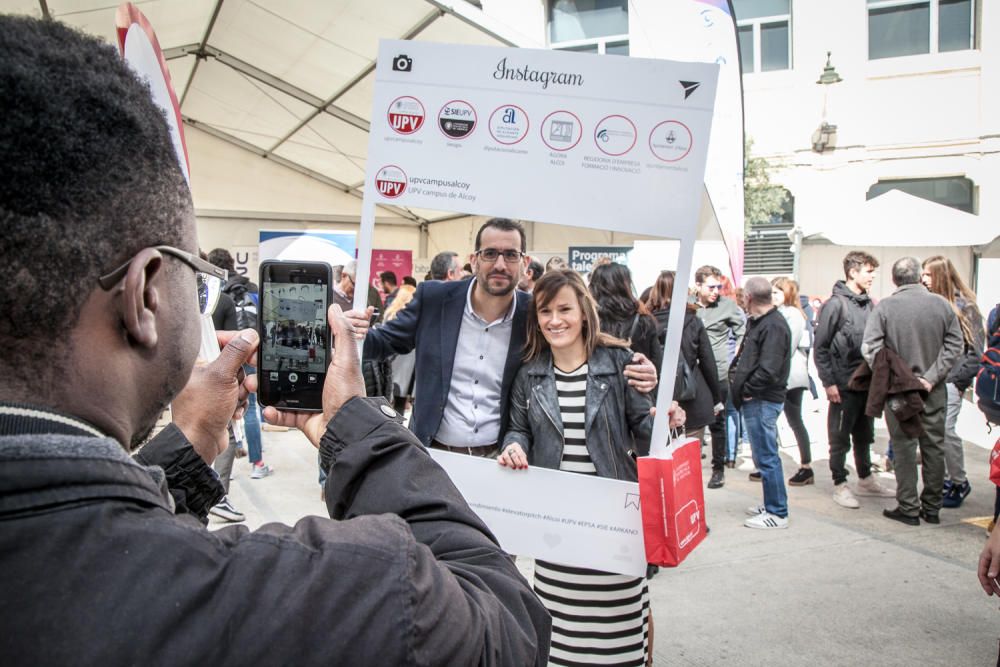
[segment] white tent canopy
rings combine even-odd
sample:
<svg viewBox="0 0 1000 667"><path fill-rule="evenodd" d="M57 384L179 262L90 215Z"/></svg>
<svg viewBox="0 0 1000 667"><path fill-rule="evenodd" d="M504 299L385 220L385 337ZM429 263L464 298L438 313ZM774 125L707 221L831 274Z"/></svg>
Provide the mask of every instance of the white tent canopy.
<svg viewBox="0 0 1000 667"><path fill-rule="evenodd" d="M833 207L822 217L816 216L803 232L806 237L821 235L836 245L867 247L878 246L909 247L964 246L978 246L988 244L1000 235L1000 229L977 216L893 189L882 195L858 204L841 208Z"/></svg>
<svg viewBox="0 0 1000 667"><path fill-rule="evenodd" d="M260 199L252 191L269 185L257 165L264 160L301 176L283 180L302 185L304 175L319 187L305 197L317 199L315 190L332 190L331 195L321 195L325 214L358 220L363 189L376 55L380 37L469 44L543 47L492 18L466 0L289 0L278 3L261 0L151 0L135 3L151 22L166 58L187 131L196 207L218 213L227 209L248 212L247 200ZM56 19L116 44L114 23L118 0L6 0L1 11ZM379 209L379 221L424 223L457 217L452 213L384 206ZM221 153L226 155L231 180L241 180L240 172L250 170L242 194L238 188L225 188L221 202L217 191L208 195L212 201L206 208L200 195L213 190ZM209 180L209 188L199 188L199 178ZM204 133L217 141L190 136ZM212 163L212 171L198 167Z"/></svg>

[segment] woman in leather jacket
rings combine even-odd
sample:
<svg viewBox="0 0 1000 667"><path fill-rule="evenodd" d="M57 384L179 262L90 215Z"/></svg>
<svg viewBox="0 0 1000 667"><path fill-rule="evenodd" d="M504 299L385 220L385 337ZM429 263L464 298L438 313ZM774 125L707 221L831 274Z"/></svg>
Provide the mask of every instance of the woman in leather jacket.
<svg viewBox="0 0 1000 667"><path fill-rule="evenodd" d="M648 453L652 423L650 398L628 386L622 372L632 355L625 342L601 331L596 304L579 275L571 271L546 272L533 288L534 304L529 313L525 361L512 387L510 423L498 463L517 470L535 466L630 481L638 479L635 455ZM611 663L650 662L652 639L646 579L535 560L535 591L548 609L555 610L550 657L580 663L592 657ZM585 637L574 631L583 621L597 627ZM623 624L627 626L629 642L621 639ZM608 617L606 625L591 619Z"/></svg>

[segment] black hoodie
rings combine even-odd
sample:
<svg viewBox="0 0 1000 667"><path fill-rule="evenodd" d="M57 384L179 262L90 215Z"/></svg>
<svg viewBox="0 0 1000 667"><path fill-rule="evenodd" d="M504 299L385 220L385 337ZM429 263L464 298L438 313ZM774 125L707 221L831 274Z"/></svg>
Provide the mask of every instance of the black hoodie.
<svg viewBox="0 0 1000 667"><path fill-rule="evenodd" d="M868 292L856 294L847 286L845 281L841 280L834 285L831 297L821 309L814 341L814 361L822 383L824 387L837 386L840 391L846 390L849 379L863 360L861 353L861 345L867 320L874 306Z"/></svg>

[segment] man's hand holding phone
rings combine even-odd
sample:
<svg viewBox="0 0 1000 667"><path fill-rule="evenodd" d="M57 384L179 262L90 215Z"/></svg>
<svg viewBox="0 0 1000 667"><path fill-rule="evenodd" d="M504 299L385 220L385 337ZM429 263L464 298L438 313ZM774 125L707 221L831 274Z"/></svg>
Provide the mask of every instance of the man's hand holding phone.
<svg viewBox="0 0 1000 667"><path fill-rule="evenodd" d="M245 375L242 368L243 364L254 364L259 340L257 332L251 328L241 331L218 332L217 336L221 349L220 356L210 363L198 363L193 369L187 384L171 403L172 420L190 442L201 457L210 465L228 445L227 426L230 420L242 418L247 406L249 394L257 390L257 375Z"/></svg>
<svg viewBox="0 0 1000 667"><path fill-rule="evenodd" d="M355 397L362 397L366 396L357 346L338 344L339 341L354 341L359 337L353 323L357 318L348 319L340 307L334 303L328 310L328 322L334 338L334 349L332 361L327 371L322 393L322 413L281 411L273 407L266 407L263 412L264 419L269 423L276 425L296 428L303 432L312 444L318 448L322 436L329 422L345 402Z"/></svg>

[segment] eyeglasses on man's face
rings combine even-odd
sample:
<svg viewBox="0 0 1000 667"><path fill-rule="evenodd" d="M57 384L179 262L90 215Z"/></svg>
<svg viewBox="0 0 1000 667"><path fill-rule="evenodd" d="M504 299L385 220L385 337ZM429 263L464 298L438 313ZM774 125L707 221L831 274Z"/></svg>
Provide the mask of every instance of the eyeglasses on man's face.
<svg viewBox="0 0 1000 667"><path fill-rule="evenodd" d="M174 257L193 269L196 273L198 300L200 314L204 315L213 313L228 278L228 272L202 259L198 256L170 246L160 245L152 248L166 255ZM110 290L124 278L132 261L132 258L111 272L98 278L99 285L106 291Z"/></svg>
<svg viewBox="0 0 1000 667"><path fill-rule="evenodd" d="M517 250L510 249L502 251L494 248L487 248L476 251L476 254L483 260L487 262L496 262L501 255L506 263L516 263L522 258L523 253Z"/></svg>

